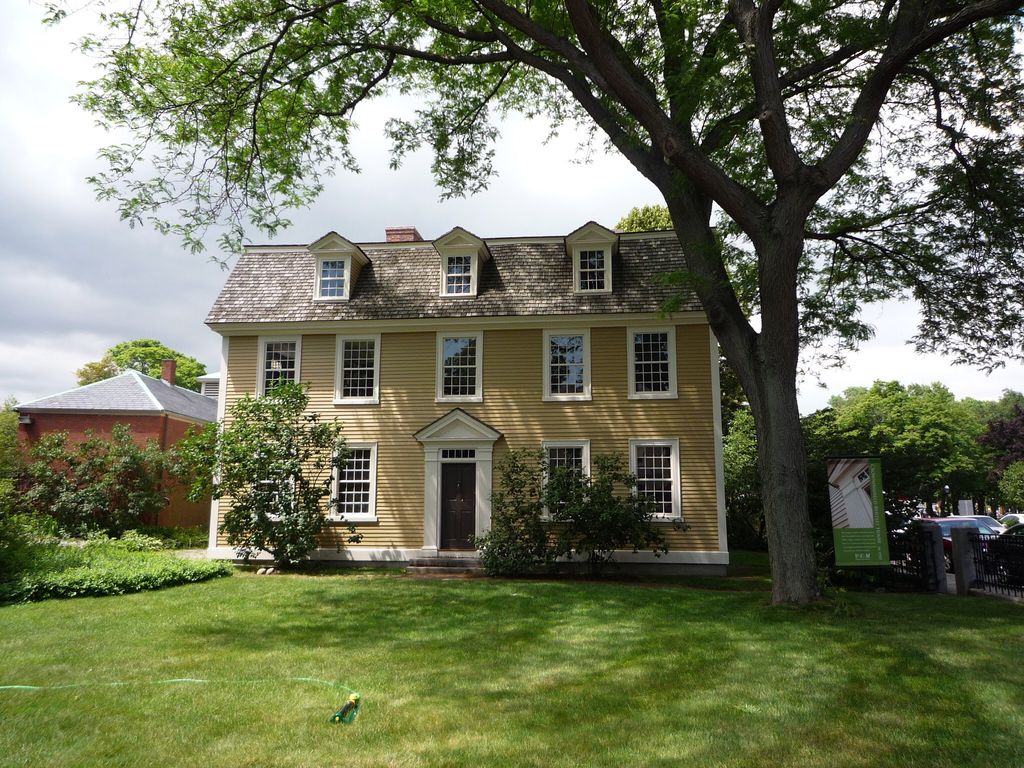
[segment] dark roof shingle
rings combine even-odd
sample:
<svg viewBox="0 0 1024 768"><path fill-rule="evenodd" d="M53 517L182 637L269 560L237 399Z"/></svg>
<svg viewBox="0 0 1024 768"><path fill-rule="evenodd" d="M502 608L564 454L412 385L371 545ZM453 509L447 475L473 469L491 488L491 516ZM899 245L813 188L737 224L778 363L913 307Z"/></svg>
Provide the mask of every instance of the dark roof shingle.
<svg viewBox="0 0 1024 768"><path fill-rule="evenodd" d="M362 268L350 301L314 302L315 260L307 250L289 248L279 251L249 251L239 258L205 321L209 324L264 322L299 322L318 321L655 312L678 291L655 282L654 275L682 268L683 258L678 241L674 237L656 236L620 238L618 252L613 261L613 289L610 294L574 295L571 263L562 241L487 241L492 258L482 263L477 297L439 297L440 257L429 241L417 246L364 248L371 263ZM700 310L696 297L691 295L683 299L682 310Z"/></svg>

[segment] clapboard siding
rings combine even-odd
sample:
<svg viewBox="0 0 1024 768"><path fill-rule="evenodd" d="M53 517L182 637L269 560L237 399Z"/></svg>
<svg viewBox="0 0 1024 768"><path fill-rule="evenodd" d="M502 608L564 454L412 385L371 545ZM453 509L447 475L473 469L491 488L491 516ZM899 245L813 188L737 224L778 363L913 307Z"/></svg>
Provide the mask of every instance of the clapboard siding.
<svg viewBox="0 0 1024 768"><path fill-rule="evenodd" d="M377 523L357 524L366 547L419 548L423 543L424 460L422 447L412 435L457 406L504 434L495 447L495 464L509 448L539 448L542 440L591 440L591 454L617 452L628 458L629 439L679 438L682 487L682 514L690 529L681 532L665 526L673 550L717 551L726 548L718 539L713 411L708 326L689 324L676 326L678 400L628 400L626 327L604 327L591 329L592 400L587 402L545 402L542 397L542 328L493 330L484 332L483 403L435 403L436 338L435 331L382 333L379 405L334 405L336 336L324 334L302 336L300 376L310 387L310 408L341 420L347 441L377 443ZM229 337L226 395L227 409L242 395L255 392L257 375L257 337ZM333 545L329 534L323 543Z"/></svg>

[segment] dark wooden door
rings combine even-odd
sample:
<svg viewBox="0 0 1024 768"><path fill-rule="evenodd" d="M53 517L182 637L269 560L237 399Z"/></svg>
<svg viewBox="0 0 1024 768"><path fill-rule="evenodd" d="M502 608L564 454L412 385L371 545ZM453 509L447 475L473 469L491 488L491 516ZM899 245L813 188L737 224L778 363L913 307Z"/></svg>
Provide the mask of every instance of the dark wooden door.
<svg viewBox="0 0 1024 768"><path fill-rule="evenodd" d="M475 463L442 464L441 549L465 550L472 549L470 538L475 529Z"/></svg>

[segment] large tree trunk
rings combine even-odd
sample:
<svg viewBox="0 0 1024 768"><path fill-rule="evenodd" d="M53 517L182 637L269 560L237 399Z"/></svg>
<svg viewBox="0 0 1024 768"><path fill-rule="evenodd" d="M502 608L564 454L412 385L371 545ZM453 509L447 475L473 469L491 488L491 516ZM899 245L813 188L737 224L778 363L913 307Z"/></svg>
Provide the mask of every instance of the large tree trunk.
<svg viewBox="0 0 1024 768"><path fill-rule="evenodd" d="M774 368L760 371L758 397L751 399L758 440L758 460L772 577L772 602L777 603L804 603L817 599L818 595L815 558L807 497L807 463L796 397L795 379Z"/></svg>
<svg viewBox="0 0 1024 768"><path fill-rule="evenodd" d="M773 603L806 603L818 598L815 557L807 501L807 468L796 394L796 374L799 355L799 310L796 287L796 273L803 247L803 215L782 213L776 227L759 244L762 331L756 334L739 304L722 261L720 246L710 227L711 204L678 179L674 184L661 186L693 278L693 287L700 299L711 326L750 403L758 437L759 466L773 585Z"/></svg>

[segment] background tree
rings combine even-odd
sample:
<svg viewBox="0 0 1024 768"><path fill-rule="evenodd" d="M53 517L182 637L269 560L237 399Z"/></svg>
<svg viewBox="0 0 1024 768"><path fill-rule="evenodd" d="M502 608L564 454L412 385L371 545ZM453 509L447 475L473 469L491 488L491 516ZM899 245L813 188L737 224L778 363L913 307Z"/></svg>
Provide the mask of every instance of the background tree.
<svg viewBox="0 0 1024 768"><path fill-rule="evenodd" d="M1017 461L1006 468L999 481L999 490L1004 501L1010 508L1018 512L1024 509L1024 461Z"/></svg>
<svg viewBox="0 0 1024 768"><path fill-rule="evenodd" d="M334 420L325 423L316 412L306 412L309 400L305 386L285 383L264 396L245 396L233 405L225 426L219 431L213 426L189 435L177 444L179 459L178 473L193 477L192 500L211 492L214 499L223 499L225 510L220 528L240 557L247 559L261 552L269 553L280 566L289 567L305 559L319 544L319 536L326 524L325 514L341 522L331 491L334 474L343 470L347 457L341 424ZM338 540L356 544L362 538L349 523L346 536Z"/></svg>
<svg viewBox="0 0 1024 768"><path fill-rule="evenodd" d="M1003 418L997 418L989 421L983 434L979 436L979 442L994 451L994 458L993 477L997 479L1011 464L1024 460L1024 406L1015 403L1010 414Z"/></svg>
<svg viewBox="0 0 1024 768"><path fill-rule="evenodd" d="M206 366L194 358L172 349L155 339L138 339L119 343L110 348L99 361L87 363L77 371L78 382L80 386L113 377L128 370L135 370L158 379L161 375L162 361L168 359L176 360L176 382L179 386L196 391L200 390L196 379L206 373Z"/></svg>
<svg viewBox="0 0 1024 768"><path fill-rule="evenodd" d="M914 341L920 349L949 349L962 362L992 366L1001 354L1021 355L1020 319L1024 279L1024 148L1018 128L1024 115L1024 80L1015 41L1022 0L873 0L850 4L733 0L726 3L451 0L439 3L251 0L100 1L104 32L82 43L102 69L78 100L105 125L131 138L103 150L110 169L93 177L100 197L115 197L129 222L151 221L197 248L208 225L228 223L227 245L239 242L247 225L276 233L288 208L307 204L321 192L324 174L357 167L349 149L354 109L390 89L423 95L423 105L393 117L388 128L396 161L425 144L434 150L433 172L445 195L469 194L488 184L500 117L509 110L587 126L659 188L683 250L686 287L696 293L748 399L756 424L775 601L807 601L817 597L804 450L795 391L800 348L832 337L849 346L871 334L858 314L861 303L912 293L925 313ZM761 328L752 327L740 302L753 299Z"/></svg>
<svg viewBox="0 0 1024 768"><path fill-rule="evenodd" d="M0 405L0 486L10 484L16 473L19 465L18 426L18 413L12 409L18 404L16 398L10 397Z"/></svg>
<svg viewBox="0 0 1024 768"><path fill-rule="evenodd" d="M615 226L618 231L629 232L662 231L673 229L673 224L667 207L660 205L645 205L632 208Z"/></svg>
<svg viewBox="0 0 1024 768"><path fill-rule="evenodd" d="M83 386L107 379L119 375L122 371L110 356L109 351L99 360L86 363L76 371L77 380L78 386Z"/></svg>
<svg viewBox="0 0 1024 768"><path fill-rule="evenodd" d="M987 477L992 459L990 452L977 442L985 427L975 416L972 408L958 401L948 389L940 384L903 386L898 382L877 381L869 388L851 388L831 400L837 437L841 444L854 452L882 456L884 484L888 495L924 502L930 512L934 502L948 496L954 505L959 498L983 498L989 489Z"/></svg>

